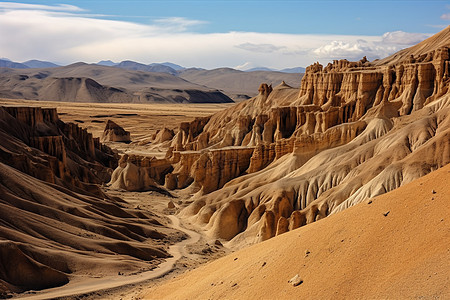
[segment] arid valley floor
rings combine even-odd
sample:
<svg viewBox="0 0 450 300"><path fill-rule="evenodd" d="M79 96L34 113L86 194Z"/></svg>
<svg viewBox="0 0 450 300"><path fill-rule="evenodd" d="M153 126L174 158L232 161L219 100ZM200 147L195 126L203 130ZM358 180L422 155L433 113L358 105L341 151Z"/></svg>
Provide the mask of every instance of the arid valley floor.
<svg viewBox="0 0 450 300"><path fill-rule="evenodd" d="M166 127L175 128L182 122L190 122L196 117L204 117L229 107L229 104L112 104L59 102L43 101L0 99L0 106L56 108L62 121L76 123L92 132L94 137L101 137L107 120L113 120L128 130L132 132L131 138L134 142L130 144L115 142L108 143L113 149L117 149L122 153L135 153L144 155L164 157L165 152L140 145L139 142L148 140L158 129ZM101 276L97 274L86 274L74 278L73 285L57 288L22 296L27 299L56 298L66 294L70 295L69 299L75 298L102 299L141 299L142 291L151 286L174 277L178 274L211 260L216 259L230 252L228 249L214 244L214 240L209 239L194 232L190 234L197 238L188 242L187 246L181 245L183 257L178 257L170 262L166 267L158 266L157 272L149 272L147 280L141 276L132 276L128 273L123 271L110 270L105 273L107 280L94 281ZM168 209L168 203L172 201L178 202L178 198L173 198L153 191L137 192L111 190L104 186L103 190L110 195L119 197L126 201L126 207L139 209L160 216L164 225L172 226L174 221L169 221L168 216L173 216L179 209ZM130 284L123 280L127 275L131 277ZM182 231L185 227L189 228L189 224L183 224ZM117 275L120 271L122 275Z"/></svg>

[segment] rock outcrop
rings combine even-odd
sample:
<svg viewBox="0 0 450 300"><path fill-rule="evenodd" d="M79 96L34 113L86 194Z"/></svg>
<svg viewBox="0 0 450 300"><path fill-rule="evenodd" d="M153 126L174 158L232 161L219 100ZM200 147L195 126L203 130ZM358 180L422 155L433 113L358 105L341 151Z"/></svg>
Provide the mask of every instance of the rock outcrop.
<svg viewBox="0 0 450 300"><path fill-rule="evenodd" d="M45 109L30 107L0 107L0 135L2 142L0 149L0 161L32 176L50 183L54 183L71 188L78 188L80 192L101 193L97 186L93 185L109 181L112 171L117 165L118 157L110 148L100 143L98 138L93 138L91 134L74 123L65 123L58 119L56 109Z"/></svg>
<svg viewBox="0 0 450 300"><path fill-rule="evenodd" d="M165 186L170 189L183 189L189 187L194 196L191 204L180 212L214 237L231 241L235 245L261 241L320 219L367 199L394 189L447 164L450 160L448 145L450 130L450 79L449 75L450 55L450 27L432 38L381 61L369 62L365 57L359 61L336 60L324 67L317 62L307 68L300 89L294 89L283 83L274 88L266 84L261 84L258 96L207 118L182 124L172 140L166 157L174 166L173 171L165 175Z"/></svg>
<svg viewBox="0 0 450 300"><path fill-rule="evenodd" d="M200 194L206 194L221 188L229 181L243 174L248 169L253 151L253 148L247 147L226 147L228 148L207 150L200 152L184 152L174 153L174 157L179 157L173 160L174 166L174 170L170 175L166 175L166 186L171 189L188 187L191 183L196 191L200 191Z"/></svg>
<svg viewBox="0 0 450 300"><path fill-rule="evenodd" d="M130 132L126 131L120 126L111 120L108 120L101 138L101 142L123 142L127 143L131 142L130 136Z"/></svg>
<svg viewBox="0 0 450 300"><path fill-rule="evenodd" d="M124 154L119 161L118 167L113 172L109 186L115 189L122 189L130 191L143 191L155 189L160 190L162 185L164 185L165 175L174 169L173 168L169 161L165 159L159 159L133 155Z"/></svg>

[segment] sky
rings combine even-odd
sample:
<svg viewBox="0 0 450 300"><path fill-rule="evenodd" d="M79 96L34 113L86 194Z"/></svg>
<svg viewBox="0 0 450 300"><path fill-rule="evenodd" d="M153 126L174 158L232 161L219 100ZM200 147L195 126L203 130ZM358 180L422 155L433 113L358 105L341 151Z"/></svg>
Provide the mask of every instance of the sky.
<svg viewBox="0 0 450 300"><path fill-rule="evenodd" d="M370 60L385 57L399 50L413 45L440 31L450 24L450 1L355 1L306 1L222 0L174 1L132 0L128 1L108 0L87 0L71 1L60 0L56 1L20 1L0 2L0 57L20 62L32 59L46 60L64 65L80 61L92 63L102 60L122 61L132 60L147 64L151 63L170 62L187 67L198 67L210 69L221 67L231 67L244 70L255 67L267 67L277 69L301 66L305 67L317 61L323 64L336 59L360 60L364 55Z"/></svg>

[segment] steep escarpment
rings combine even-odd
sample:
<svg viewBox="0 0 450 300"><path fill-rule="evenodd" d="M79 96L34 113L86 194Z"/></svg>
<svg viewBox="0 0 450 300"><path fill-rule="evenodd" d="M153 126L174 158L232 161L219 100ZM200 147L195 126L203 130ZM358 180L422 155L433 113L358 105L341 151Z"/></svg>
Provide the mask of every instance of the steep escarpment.
<svg viewBox="0 0 450 300"><path fill-rule="evenodd" d="M345 209L364 200L393 190L449 163L450 108L449 73L450 58L449 27L430 39L381 61L370 62L365 58L355 62L337 60L324 67L317 62L307 68L298 90L283 83L275 87L261 83L258 96L207 118L181 124L171 141L163 142L169 147L166 158L174 167L165 176L165 186L170 189L187 189L193 196L191 202L181 213L213 237L231 241L236 247L260 241L313 222Z"/></svg>
<svg viewBox="0 0 450 300"><path fill-rule="evenodd" d="M109 181L113 169L117 166L118 157L110 148L100 143L98 138L93 138L91 134L74 123L65 123L59 120L56 109L45 109L29 107L0 107L0 135L2 139L0 161L32 176L50 183L54 183L71 189L75 188L82 192L92 192L100 195L100 190L94 185Z"/></svg>

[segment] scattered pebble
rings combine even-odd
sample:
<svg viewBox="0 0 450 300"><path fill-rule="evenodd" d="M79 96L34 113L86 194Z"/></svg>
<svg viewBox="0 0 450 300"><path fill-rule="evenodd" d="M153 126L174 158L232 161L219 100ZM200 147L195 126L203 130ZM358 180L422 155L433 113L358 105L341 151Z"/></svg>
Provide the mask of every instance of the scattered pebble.
<svg viewBox="0 0 450 300"><path fill-rule="evenodd" d="M308 250L306 250L305 253L305 257L308 257L311 252Z"/></svg>
<svg viewBox="0 0 450 300"><path fill-rule="evenodd" d="M175 208L175 205L173 201L170 201L168 204L168 208L171 209Z"/></svg>
<svg viewBox="0 0 450 300"><path fill-rule="evenodd" d="M436 194L436 192L433 188L432 193L432 194Z"/></svg>
<svg viewBox="0 0 450 300"><path fill-rule="evenodd" d="M391 211L388 211L382 214L386 217L387 217L390 212Z"/></svg>
<svg viewBox="0 0 450 300"><path fill-rule="evenodd" d="M235 261L239 258L235 257L237 258L234 258L234 262Z"/></svg>
<svg viewBox="0 0 450 300"><path fill-rule="evenodd" d="M237 286L237 283L235 283L230 287L234 287Z"/></svg>
<svg viewBox="0 0 450 300"><path fill-rule="evenodd" d="M263 262L262 266L263 268L266 264L266 262Z"/></svg>
<svg viewBox="0 0 450 300"><path fill-rule="evenodd" d="M222 247L223 245L220 241L216 239L214 243L215 243L215 245Z"/></svg>
<svg viewBox="0 0 450 300"><path fill-rule="evenodd" d="M371 204L372 204L372 200L370 200L366 203Z"/></svg>
<svg viewBox="0 0 450 300"><path fill-rule="evenodd" d="M287 282L289 283L293 286L295 287L303 283L303 281L297 273L293 278L292 278Z"/></svg>

